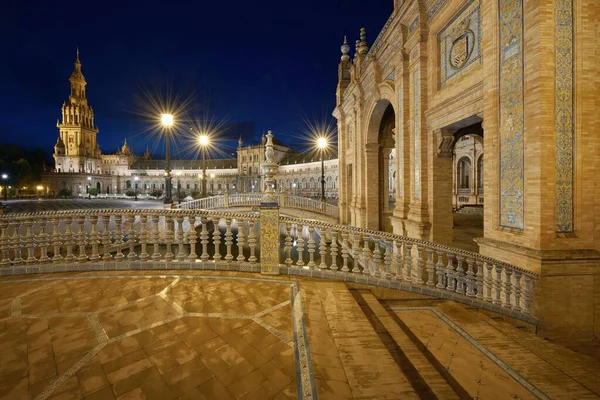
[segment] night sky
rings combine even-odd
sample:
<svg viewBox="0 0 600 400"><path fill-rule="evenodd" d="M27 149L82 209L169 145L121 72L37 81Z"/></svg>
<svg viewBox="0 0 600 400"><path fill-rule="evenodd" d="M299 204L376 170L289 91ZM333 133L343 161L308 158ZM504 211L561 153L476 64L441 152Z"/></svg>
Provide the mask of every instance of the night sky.
<svg viewBox="0 0 600 400"><path fill-rule="evenodd" d="M211 119L232 128L228 130L229 137L243 136L246 143L258 141L262 132L271 129L279 140L293 146L299 146L307 121L335 123L331 113L334 106L340 48L344 35L348 36L352 55L360 27L366 27L368 43L372 43L393 10L393 0L310 0L295 2L277 0L253 1L87 1L3 0L0 15L0 46L3 56L0 65L0 143L19 143L27 147L41 146L50 153L58 135L56 124L62 103L68 99L69 81L77 45L87 83L87 95L100 130L98 141L104 153L113 153L126 137L134 152L141 154L148 145L157 157L163 152L163 145L147 131L152 122L140 114L145 112L144 93L160 94L168 87L185 98L194 97L190 107L196 117Z"/></svg>

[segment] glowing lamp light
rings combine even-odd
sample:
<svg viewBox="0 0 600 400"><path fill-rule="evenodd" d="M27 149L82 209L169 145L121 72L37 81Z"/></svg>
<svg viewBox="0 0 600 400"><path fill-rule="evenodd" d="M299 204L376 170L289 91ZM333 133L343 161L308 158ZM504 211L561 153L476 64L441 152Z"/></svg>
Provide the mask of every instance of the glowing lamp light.
<svg viewBox="0 0 600 400"><path fill-rule="evenodd" d="M6 174L2 174L2 179L7 179L8 177L8 175Z"/></svg>
<svg viewBox="0 0 600 400"><path fill-rule="evenodd" d="M173 115L171 114L161 114L161 124L166 127L170 127L173 125L174 121Z"/></svg>
<svg viewBox="0 0 600 400"><path fill-rule="evenodd" d="M199 144L204 147L205 146L207 146L209 142L209 138L208 135L204 134L203 134L199 136L198 141L199 139Z"/></svg>
<svg viewBox="0 0 600 400"><path fill-rule="evenodd" d="M41 191L42 189L43 191L44 187L40 185L36 186L36 189Z"/></svg>
<svg viewBox="0 0 600 400"><path fill-rule="evenodd" d="M319 137L317 141L317 146L321 149L322 149L326 148L328 144L327 142L327 138L323 137Z"/></svg>

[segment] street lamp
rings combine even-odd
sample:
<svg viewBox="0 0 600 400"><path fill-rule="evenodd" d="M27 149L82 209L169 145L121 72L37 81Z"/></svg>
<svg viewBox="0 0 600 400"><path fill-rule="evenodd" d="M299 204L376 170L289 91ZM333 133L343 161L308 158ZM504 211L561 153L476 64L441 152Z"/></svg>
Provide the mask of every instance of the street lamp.
<svg viewBox="0 0 600 400"><path fill-rule="evenodd" d="M140 177L136 176L134 178L135 183L134 184L134 200L137 201L138 199L137 195L138 183L139 178Z"/></svg>
<svg viewBox="0 0 600 400"><path fill-rule="evenodd" d="M200 134L198 138L199 144L201 148L201 152L202 174L202 198L206 197L206 156L205 154L206 148L209 144L209 138L207 134Z"/></svg>
<svg viewBox="0 0 600 400"><path fill-rule="evenodd" d="M293 195L297 194L296 193L296 185L297 187L296 183L293 183L292 185L293 191Z"/></svg>
<svg viewBox="0 0 600 400"><path fill-rule="evenodd" d="M179 171L175 174L177 174L177 190L178 204L181 204L180 184L180 181L181 171Z"/></svg>
<svg viewBox="0 0 600 400"><path fill-rule="evenodd" d="M161 114L161 124L165 131L166 160L165 177L165 195L164 204L171 204L172 201L171 196L171 188L170 149L170 139L171 129L174 123L174 119L172 114Z"/></svg>
<svg viewBox="0 0 600 400"><path fill-rule="evenodd" d="M87 177L88 183L86 187L87 192L88 196L88 199L91 199L91 195L89 191L90 191L91 185L91 179L93 179L89 176Z"/></svg>
<svg viewBox="0 0 600 400"><path fill-rule="evenodd" d="M321 137L317 139L317 147L319 148L321 159L321 201L324 202L326 201L325 196L325 183L324 160L324 154L327 148L328 144L327 138L325 137Z"/></svg>
<svg viewBox="0 0 600 400"><path fill-rule="evenodd" d="M2 174L3 185L4 195L4 201L7 201L7 185L8 175L6 174Z"/></svg>

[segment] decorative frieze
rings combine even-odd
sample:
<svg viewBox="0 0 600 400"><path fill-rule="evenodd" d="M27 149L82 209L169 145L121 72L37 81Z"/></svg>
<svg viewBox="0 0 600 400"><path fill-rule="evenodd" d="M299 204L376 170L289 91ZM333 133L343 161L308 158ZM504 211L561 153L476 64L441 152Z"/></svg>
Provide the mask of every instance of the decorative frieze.
<svg viewBox="0 0 600 400"><path fill-rule="evenodd" d="M417 16L410 25L409 28L409 32L413 32L417 27L419 24L419 17Z"/></svg>
<svg viewBox="0 0 600 400"><path fill-rule="evenodd" d="M574 150L573 91L574 86L573 65L573 0L555 0L555 7L555 131L556 137L555 141L556 161L556 231L562 233L574 231L573 217L574 209L573 204L574 182Z"/></svg>
<svg viewBox="0 0 600 400"><path fill-rule="evenodd" d="M397 148L397 170L398 182L396 190L397 192L397 197L403 196L404 182L404 164L403 160L404 150L403 146L404 144L404 127L403 112L404 108L403 99L403 86L399 85L397 88L398 97L397 116L396 136Z"/></svg>
<svg viewBox="0 0 600 400"><path fill-rule="evenodd" d="M500 160L499 214L500 226L518 229L524 229L524 101L523 24L523 0L499 0L498 6L499 36L499 153Z"/></svg>
<svg viewBox="0 0 600 400"><path fill-rule="evenodd" d="M447 0L438 0L428 9L426 17L427 21L430 21L436 14L447 2Z"/></svg>
<svg viewBox="0 0 600 400"><path fill-rule="evenodd" d="M420 174L421 163L420 122L420 74L419 70L416 70L413 75L413 80L414 84L413 88L414 100L413 104L414 112L413 120L414 122L414 198L419 200L421 196L420 187L420 183L421 179Z"/></svg>

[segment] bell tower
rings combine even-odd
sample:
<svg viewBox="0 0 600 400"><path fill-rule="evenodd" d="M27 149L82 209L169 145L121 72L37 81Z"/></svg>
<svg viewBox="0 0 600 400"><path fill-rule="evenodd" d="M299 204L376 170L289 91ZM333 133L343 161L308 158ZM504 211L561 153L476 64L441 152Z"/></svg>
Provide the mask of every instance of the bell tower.
<svg viewBox="0 0 600 400"><path fill-rule="evenodd" d="M87 83L82 72L78 48L73 71L69 79L70 85L70 93L68 101L62 104L62 119L56 123L59 130L59 137L54 155L56 170L62 172L100 173L101 165L101 156L96 137L99 129L94 125L94 113L92 107L88 105L86 94L86 87Z"/></svg>

